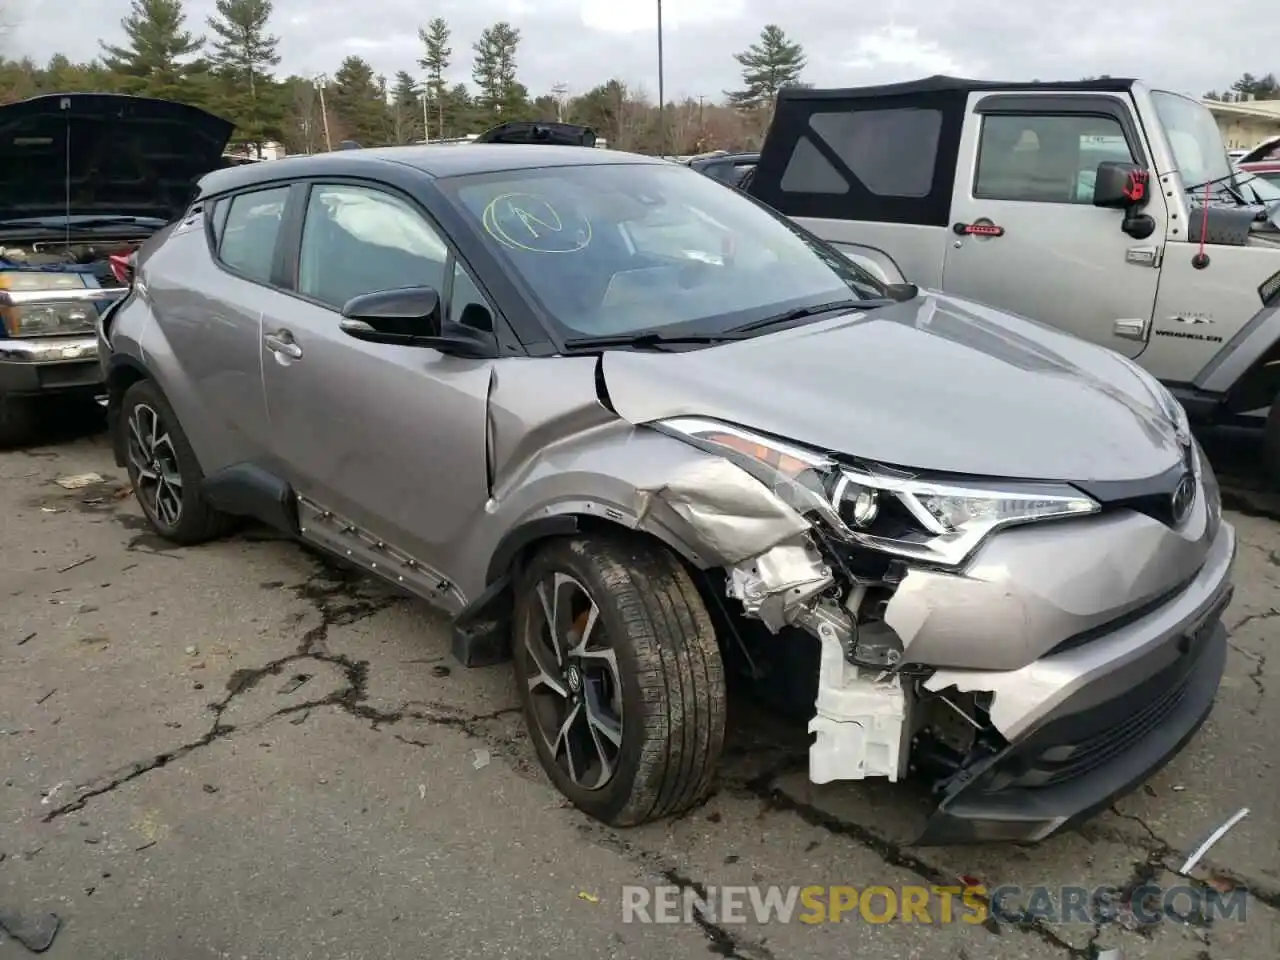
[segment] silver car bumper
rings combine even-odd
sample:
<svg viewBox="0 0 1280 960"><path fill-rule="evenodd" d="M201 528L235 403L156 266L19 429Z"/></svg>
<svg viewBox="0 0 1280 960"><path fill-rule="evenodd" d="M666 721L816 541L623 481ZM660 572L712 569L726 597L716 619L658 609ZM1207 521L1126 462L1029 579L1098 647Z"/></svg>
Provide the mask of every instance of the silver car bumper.
<svg viewBox="0 0 1280 960"><path fill-rule="evenodd" d="M101 381L97 338L91 335L23 339L13 338L0 339L0 394L37 394L95 388Z"/></svg>
<svg viewBox="0 0 1280 960"><path fill-rule="evenodd" d="M1106 630L1016 670L997 672L945 670L932 674L925 689L983 691L994 694L989 718L1009 743L1006 749L963 771L950 782L920 844L1004 840L1037 841L1106 807L1118 796L1136 787L1180 751L1210 713L1225 667L1227 634L1220 617L1232 596L1231 573L1237 547L1234 528L1222 523L1203 567L1177 595Z"/></svg>

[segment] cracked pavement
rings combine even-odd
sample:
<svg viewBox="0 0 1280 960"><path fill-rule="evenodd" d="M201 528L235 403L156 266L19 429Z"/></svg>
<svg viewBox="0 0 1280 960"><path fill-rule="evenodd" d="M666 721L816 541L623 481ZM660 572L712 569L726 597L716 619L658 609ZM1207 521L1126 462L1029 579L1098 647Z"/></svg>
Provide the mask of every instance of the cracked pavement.
<svg viewBox="0 0 1280 960"><path fill-rule="evenodd" d="M195 549L173 549L149 534L101 435L85 425L50 446L0 455L0 598L0 923L39 946L54 913L60 926L45 956L57 958L338 958L543 956L564 950L580 958L738 957L747 960L822 960L857 956L970 960L1093 958L1119 947L1125 960L1271 960L1280 954L1280 704L1270 692L1280 665L1268 642L1280 625L1280 497L1231 491L1228 512L1242 539L1228 673L1212 717L1186 750L1146 785L1074 832L1035 847L914 848L904 844L920 821L924 798L889 784L814 786L804 776L804 724L791 724L735 701L719 787L706 805L673 820L622 832L604 828L571 809L545 780L525 739L508 668L464 670L450 661L445 621L428 608L259 529ZM637 925L622 922L622 885L673 883L693 891L728 884L946 886L974 877L986 885L1115 887L1120 898L1145 882L1249 888L1245 922L1184 914L1144 928L1129 917L1104 922L1058 923L1031 915L978 925L838 923ZM1188 882L1174 872L1206 835L1243 805L1252 813L1214 846ZM107 482L67 491L55 479L92 470ZM0 958L32 955L21 943L0 933Z"/></svg>

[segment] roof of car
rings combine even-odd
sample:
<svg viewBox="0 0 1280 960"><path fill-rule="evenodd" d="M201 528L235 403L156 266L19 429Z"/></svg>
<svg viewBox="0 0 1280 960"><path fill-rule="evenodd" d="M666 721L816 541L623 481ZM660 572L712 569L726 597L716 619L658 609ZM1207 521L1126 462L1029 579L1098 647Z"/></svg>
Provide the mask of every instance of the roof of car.
<svg viewBox="0 0 1280 960"><path fill-rule="evenodd" d="M1131 78L1107 78L1073 81L1033 82L1024 81L1008 82L986 81L940 75L935 75L918 80L874 86L820 89L800 87L785 87L778 93L779 100L801 101L805 100L858 99L876 97L917 95L953 91L1006 90L1123 92L1130 90L1137 81Z"/></svg>
<svg viewBox="0 0 1280 960"><path fill-rule="evenodd" d="M468 144L432 144L343 150L311 155L287 157L267 163L245 165L209 172L199 182L201 195L216 194L278 180L311 176L368 174L370 164L394 163L415 168L432 177L442 177L548 167L623 164L657 164L661 159L617 151L575 146Z"/></svg>

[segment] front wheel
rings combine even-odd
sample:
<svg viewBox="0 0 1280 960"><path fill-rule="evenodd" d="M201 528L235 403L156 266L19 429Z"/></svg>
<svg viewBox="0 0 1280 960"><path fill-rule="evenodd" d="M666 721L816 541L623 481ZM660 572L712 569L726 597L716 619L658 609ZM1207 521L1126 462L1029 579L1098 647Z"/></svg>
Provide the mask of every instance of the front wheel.
<svg viewBox="0 0 1280 960"><path fill-rule="evenodd" d="M1271 486L1280 489L1280 394L1273 401L1268 414L1264 430L1263 447L1263 463L1265 475Z"/></svg>
<svg viewBox="0 0 1280 960"><path fill-rule="evenodd" d="M514 670L529 732L542 765L558 789L580 809L612 826L631 826L684 811L707 796L724 741L726 714L725 675L711 619L687 571L664 547L639 540L605 537L577 537L551 542L533 557L518 581L512 638Z"/></svg>

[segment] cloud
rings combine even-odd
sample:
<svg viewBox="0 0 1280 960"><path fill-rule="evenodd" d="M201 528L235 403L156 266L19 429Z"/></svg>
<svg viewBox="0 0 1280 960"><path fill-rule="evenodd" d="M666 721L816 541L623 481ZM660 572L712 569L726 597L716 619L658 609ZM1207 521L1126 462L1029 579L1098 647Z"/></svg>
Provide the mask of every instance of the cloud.
<svg viewBox="0 0 1280 960"><path fill-rule="evenodd" d="M1226 86L1245 70L1261 74L1279 67L1280 21L1252 0L1220 0L1209 7L1191 0L1132 0L1103 5L1094 0L1063 0L1015 3L1011 0L890 0L872 5L837 0L666 0L663 8L665 80L669 95L717 97L740 83L733 55L756 40L764 23L775 22L804 47L810 61L806 79L820 85L854 85L911 79L940 72L1007 80L1070 79L1099 74L1140 76L1166 88L1197 94ZM345 55L363 55L382 73L419 72L417 28L428 15L444 16L453 29L454 64L450 80L470 82L471 46L485 26L505 18L521 31L520 78L535 94L561 82L578 92L613 76L655 92L657 84L656 0L443 0L424 6L416 0L362 0L347 7L329 5L320 16L313 0L277 0L273 27L281 37L282 71L303 74L334 71ZM115 43L128 0L15 0L11 49L43 60L58 50L80 60L97 54L99 36ZM189 25L202 31L213 0L188 0Z"/></svg>

